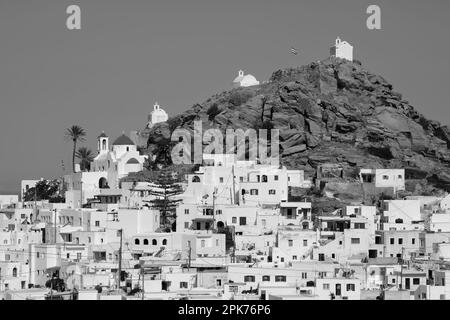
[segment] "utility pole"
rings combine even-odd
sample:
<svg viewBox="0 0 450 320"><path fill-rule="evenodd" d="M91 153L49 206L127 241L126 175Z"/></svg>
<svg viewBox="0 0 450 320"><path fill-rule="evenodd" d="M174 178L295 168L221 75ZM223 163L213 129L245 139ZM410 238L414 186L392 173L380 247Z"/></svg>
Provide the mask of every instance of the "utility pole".
<svg viewBox="0 0 450 320"><path fill-rule="evenodd" d="M54 232L55 246L57 242L57 226L56 221L57 221L56 217L57 209L55 209L53 210L54 214Z"/></svg>
<svg viewBox="0 0 450 320"><path fill-rule="evenodd" d="M235 168L234 163L232 167L233 182L233 186L232 191L233 189L233 195L232 199L233 203L231 204L236 204L236 198L235 181ZM239 201L239 196L238 199Z"/></svg>
<svg viewBox="0 0 450 320"><path fill-rule="evenodd" d="M400 285L400 289L403 289L403 259L404 251L404 247L402 247L401 262L401 274Z"/></svg>
<svg viewBox="0 0 450 320"><path fill-rule="evenodd" d="M216 198L217 188L214 188L213 197L213 221L212 230L216 229L215 228L215 202Z"/></svg>
<svg viewBox="0 0 450 320"><path fill-rule="evenodd" d="M144 296L145 292L144 287L145 284L144 279L144 274L145 274L144 270L144 266L142 263L141 267L142 283L142 300L144 300Z"/></svg>
<svg viewBox="0 0 450 320"><path fill-rule="evenodd" d="M192 242L188 241L188 267L190 270L191 266L191 254L192 252L191 243Z"/></svg>
<svg viewBox="0 0 450 320"><path fill-rule="evenodd" d="M120 290L121 277L122 261L122 247L123 233L123 229L119 229L120 239L119 256L118 276L118 290Z"/></svg>

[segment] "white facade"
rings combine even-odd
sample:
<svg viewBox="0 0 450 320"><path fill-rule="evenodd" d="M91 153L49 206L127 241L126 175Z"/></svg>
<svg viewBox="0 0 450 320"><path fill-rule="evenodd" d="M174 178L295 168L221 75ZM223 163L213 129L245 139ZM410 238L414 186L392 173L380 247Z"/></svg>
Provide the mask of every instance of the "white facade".
<svg viewBox="0 0 450 320"><path fill-rule="evenodd" d="M374 183L376 188L393 188L395 193L396 192L401 190L405 190L405 169L360 169L360 181L363 183Z"/></svg>
<svg viewBox="0 0 450 320"><path fill-rule="evenodd" d="M353 46L348 43L347 41L343 41L338 37L335 42L335 45L330 48L330 55L333 56L351 61L353 61Z"/></svg>
<svg viewBox="0 0 450 320"><path fill-rule="evenodd" d="M148 128L149 127L150 128L157 123L166 122L168 119L168 114L161 108L157 102L156 102L154 106L154 109L149 116Z"/></svg>

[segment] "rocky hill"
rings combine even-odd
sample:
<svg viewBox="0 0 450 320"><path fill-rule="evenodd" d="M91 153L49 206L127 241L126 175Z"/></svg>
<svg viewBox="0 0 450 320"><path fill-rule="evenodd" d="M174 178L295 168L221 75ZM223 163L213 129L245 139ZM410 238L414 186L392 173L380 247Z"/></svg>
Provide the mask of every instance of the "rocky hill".
<svg viewBox="0 0 450 320"><path fill-rule="evenodd" d="M344 167L344 176L355 177L358 168L406 168L407 179L414 181L421 181L431 188L450 190L450 127L428 119L414 109L382 76L371 73L358 62L352 62L335 58L330 58L320 62L315 62L302 67L279 70L273 73L269 82L254 87L233 89L213 96L201 104L196 104L190 109L170 119L167 123L159 124L146 133L148 140L147 151L154 154L163 141L167 141L175 128L193 129L193 120L202 120L204 130L213 127L221 129L224 133L227 128L241 129L268 127L280 129L280 150L282 154L282 163L289 168L303 169L308 175L313 175L316 167L322 163L336 163Z"/></svg>

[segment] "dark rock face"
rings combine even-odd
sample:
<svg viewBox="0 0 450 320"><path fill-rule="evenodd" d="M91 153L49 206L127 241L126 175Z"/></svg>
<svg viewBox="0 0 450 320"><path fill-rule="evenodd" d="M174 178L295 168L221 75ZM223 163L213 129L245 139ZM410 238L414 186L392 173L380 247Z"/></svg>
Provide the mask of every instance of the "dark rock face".
<svg viewBox="0 0 450 320"><path fill-rule="evenodd" d="M213 96L202 104L197 104L187 111L170 119L165 127L157 126L149 132L149 151L153 149L160 136L167 138L168 134L176 128L193 129L194 120L202 120L204 132L210 128L219 128L224 134L226 129L260 129L263 123L269 123L276 129L280 129L280 149L282 153L282 163L291 168L303 169L308 173L313 173L317 165L325 162L338 163L350 172L356 167L376 168L385 167L407 167L418 172L424 172L428 181L437 187L447 189L450 183L450 127L428 120L414 109L383 77L370 73L357 62L351 62L335 58L330 58L323 61L296 68L275 71L269 82L255 87L233 89ZM207 112L214 104L216 112L212 117Z"/></svg>

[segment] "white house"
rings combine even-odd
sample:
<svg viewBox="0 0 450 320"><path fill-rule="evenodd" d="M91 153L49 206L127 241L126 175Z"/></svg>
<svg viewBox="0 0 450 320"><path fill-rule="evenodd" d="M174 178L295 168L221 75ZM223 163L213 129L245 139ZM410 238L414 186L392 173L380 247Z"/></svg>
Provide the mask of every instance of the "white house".
<svg viewBox="0 0 450 320"><path fill-rule="evenodd" d="M234 78L233 85L235 88L240 87L248 87L258 85L261 83L255 79L257 78L250 74L244 75L244 71L240 70L239 71L238 75L235 79Z"/></svg>
<svg viewBox="0 0 450 320"><path fill-rule="evenodd" d="M405 169L360 169L360 179L361 183L370 183L375 184L375 188L394 188L394 193L401 190L405 190Z"/></svg>
<svg viewBox="0 0 450 320"><path fill-rule="evenodd" d="M339 58L345 59L351 61L353 61L353 46L348 43L347 41L343 41L338 37L335 42L335 45L330 48L330 55Z"/></svg>

